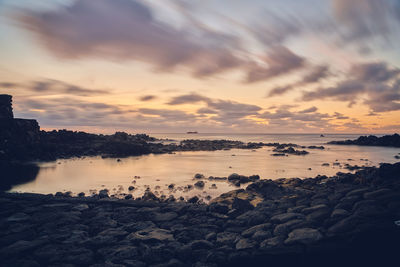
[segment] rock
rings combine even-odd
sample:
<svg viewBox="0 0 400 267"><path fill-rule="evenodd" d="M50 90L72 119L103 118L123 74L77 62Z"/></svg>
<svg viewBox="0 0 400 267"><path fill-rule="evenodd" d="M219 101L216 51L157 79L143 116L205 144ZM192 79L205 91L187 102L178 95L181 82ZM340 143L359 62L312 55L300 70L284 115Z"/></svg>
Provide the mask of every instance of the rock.
<svg viewBox="0 0 400 267"><path fill-rule="evenodd" d="M271 237L272 237L271 231L257 230L259 231L255 232L251 238L254 240L258 241L262 241L267 239Z"/></svg>
<svg viewBox="0 0 400 267"><path fill-rule="evenodd" d="M227 214L229 212L229 208L228 205L226 205L219 203L214 203L216 202L209 204L209 209L211 212L215 212L223 214Z"/></svg>
<svg viewBox="0 0 400 267"><path fill-rule="evenodd" d="M127 194L124 198L127 200L132 199L133 198L132 194Z"/></svg>
<svg viewBox="0 0 400 267"><path fill-rule="evenodd" d="M250 237L254 235L257 231L268 230L271 228L272 224L270 223L266 223L262 224L256 225L245 230L240 234L245 237Z"/></svg>
<svg viewBox="0 0 400 267"><path fill-rule="evenodd" d="M173 220L178 217L178 214L175 212L167 212L163 213L155 212L157 213L153 213L151 216L152 221L157 222L162 222L169 221Z"/></svg>
<svg viewBox="0 0 400 267"><path fill-rule="evenodd" d="M121 229L117 229L112 228L108 229L107 229L99 233L97 236L103 236L112 237L118 239L120 239L128 235L128 232Z"/></svg>
<svg viewBox="0 0 400 267"><path fill-rule="evenodd" d="M348 232L354 229L360 221L360 218L356 216L351 216L341 220L332 226L328 229L328 234L331 235L335 235L333 234Z"/></svg>
<svg viewBox="0 0 400 267"><path fill-rule="evenodd" d="M253 249L257 246L257 242L253 240L244 238L241 238L236 244L236 249L239 250Z"/></svg>
<svg viewBox="0 0 400 267"><path fill-rule="evenodd" d="M190 245L193 250L206 249L210 249L214 247L213 243L210 242L206 240L195 240L188 244Z"/></svg>
<svg viewBox="0 0 400 267"><path fill-rule="evenodd" d="M328 206L324 204L319 204L321 205L316 205L308 208L304 208L302 211L302 213L307 215L308 214L312 213L316 211L321 211L321 210L325 211L329 210Z"/></svg>
<svg viewBox="0 0 400 267"><path fill-rule="evenodd" d="M364 193L364 198L367 199L377 199L383 196L385 196L391 193L391 190L386 188L382 188L371 192Z"/></svg>
<svg viewBox="0 0 400 267"><path fill-rule="evenodd" d="M277 236L272 238L267 239L260 243L260 249L268 249L281 246L282 244L283 246L284 238L281 236Z"/></svg>
<svg viewBox="0 0 400 267"><path fill-rule="evenodd" d="M147 190L142 197L142 199L147 201L151 200L153 201L157 201L159 200L157 196L152 192L148 190Z"/></svg>
<svg viewBox="0 0 400 267"><path fill-rule="evenodd" d="M276 223L284 223L290 220L297 219L303 219L306 217L302 214L298 213L284 213L276 215L271 218L271 222Z"/></svg>
<svg viewBox="0 0 400 267"><path fill-rule="evenodd" d="M274 232L273 232L275 236L284 235L286 235L297 226L305 222L303 220L295 219L293 220L291 220L282 224L278 224L274 229Z"/></svg>
<svg viewBox="0 0 400 267"><path fill-rule="evenodd" d="M194 178L197 179L202 179L206 177L202 174L198 173L194 175Z"/></svg>
<svg viewBox="0 0 400 267"><path fill-rule="evenodd" d="M237 210L242 213L254 209L254 206L250 204L250 201L241 199L239 198L234 198L232 205L232 208Z"/></svg>
<svg viewBox="0 0 400 267"><path fill-rule="evenodd" d="M347 193L346 196L349 197L354 196L358 196L363 194L368 191L369 191L369 188L359 188L354 190L353 190Z"/></svg>
<svg viewBox="0 0 400 267"><path fill-rule="evenodd" d="M98 250L98 253L104 257L105 258L113 262L120 262L124 260L137 258L139 256L139 252L138 248L133 246L127 245L119 245L111 247L106 247Z"/></svg>
<svg viewBox="0 0 400 267"><path fill-rule="evenodd" d="M176 184L171 184L169 185L168 186L169 189L174 189L175 185Z"/></svg>
<svg viewBox="0 0 400 267"><path fill-rule="evenodd" d="M104 190L100 190L98 195L100 199L101 198L109 198L108 191L108 189L102 189Z"/></svg>
<svg viewBox="0 0 400 267"><path fill-rule="evenodd" d="M231 246L235 241L238 236L238 234L230 232L221 232L217 234L217 236L216 243L220 245L226 245Z"/></svg>
<svg viewBox="0 0 400 267"><path fill-rule="evenodd" d="M195 204L196 203L199 201L199 198L196 196L193 197L188 199L188 202L191 203Z"/></svg>
<svg viewBox="0 0 400 267"><path fill-rule="evenodd" d="M85 193L84 192L80 192L78 195L78 197L85 197Z"/></svg>
<svg viewBox="0 0 400 267"><path fill-rule="evenodd" d="M331 217L332 218L341 218L349 216L350 214L347 210L341 209L336 209L332 212Z"/></svg>
<svg viewBox="0 0 400 267"><path fill-rule="evenodd" d="M198 188L203 188L205 185L204 181L199 181L195 183L194 186Z"/></svg>
<svg viewBox="0 0 400 267"><path fill-rule="evenodd" d="M23 222L29 220L30 218L30 216L29 215L25 213L19 212L20 213L16 213L11 216L7 218L6 217L6 221L15 223L19 222Z"/></svg>
<svg viewBox="0 0 400 267"><path fill-rule="evenodd" d="M74 206L72 209L72 210L77 211L84 211L89 209L89 206L86 204L81 204Z"/></svg>
<svg viewBox="0 0 400 267"><path fill-rule="evenodd" d="M303 228L299 229L296 229L289 233L288 238L283 242L288 245L295 243L309 244L317 242L323 238L322 234L317 230L316 229L308 228Z"/></svg>
<svg viewBox="0 0 400 267"><path fill-rule="evenodd" d="M132 191L136 188L133 186L129 186L128 189L130 191Z"/></svg>
<svg viewBox="0 0 400 267"><path fill-rule="evenodd" d="M167 230L158 228L147 228L149 229L145 229L129 234L127 238L133 242L159 242L174 241L174 238L171 232Z"/></svg>

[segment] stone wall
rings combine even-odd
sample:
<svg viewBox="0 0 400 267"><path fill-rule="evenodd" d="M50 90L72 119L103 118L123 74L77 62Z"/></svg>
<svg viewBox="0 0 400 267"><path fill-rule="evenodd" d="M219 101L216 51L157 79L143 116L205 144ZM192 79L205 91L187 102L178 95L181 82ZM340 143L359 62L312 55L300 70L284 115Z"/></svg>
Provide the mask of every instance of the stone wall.
<svg viewBox="0 0 400 267"><path fill-rule="evenodd" d="M9 95L4 94L0 95L0 119L11 119L13 118L12 103L12 96L10 95Z"/></svg>

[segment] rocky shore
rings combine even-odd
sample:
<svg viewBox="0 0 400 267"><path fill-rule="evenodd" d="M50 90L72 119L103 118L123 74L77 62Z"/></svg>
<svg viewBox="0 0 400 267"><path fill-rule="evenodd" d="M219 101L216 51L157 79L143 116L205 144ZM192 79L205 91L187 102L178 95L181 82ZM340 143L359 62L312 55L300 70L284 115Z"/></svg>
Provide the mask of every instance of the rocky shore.
<svg viewBox="0 0 400 267"><path fill-rule="evenodd" d="M226 193L215 199L209 205L168 200L161 201L156 198L136 200L124 200L109 198L106 194L94 197L71 197L47 195L0 193L0 266L244 266L393 266L397 265L398 242L400 238L400 163L362 169L354 174L341 173L333 177L319 176L307 179L293 179L265 180L256 178L247 188ZM240 179L239 175L231 178Z"/></svg>
<svg viewBox="0 0 400 267"><path fill-rule="evenodd" d="M381 137L373 136L375 135L365 136L361 136L357 139L356 140L334 141L329 142L329 144L344 145L349 145L370 146L377 146L396 147L400 147L400 135L398 134L395 134L391 135L386 135Z"/></svg>

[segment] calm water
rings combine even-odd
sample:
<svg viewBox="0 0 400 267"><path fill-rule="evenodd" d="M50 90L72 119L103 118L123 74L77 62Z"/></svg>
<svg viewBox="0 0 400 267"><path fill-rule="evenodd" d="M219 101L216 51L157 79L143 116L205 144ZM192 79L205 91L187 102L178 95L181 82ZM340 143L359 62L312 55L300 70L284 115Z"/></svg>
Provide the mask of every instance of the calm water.
<svg viewBox="0 0 400 267"><path fill-rule="evenodd" d="M203 189L186 189L186 185L192 185L196 182L193 178L194 174L201 173L207 176L227 176L233 172L245 175L259 174L262 179L273 179L285 177L313 177L319 174L332 175L339 171L348 172L343 167L331 165L335 162L343 164L375 166L382 162L392 163L398 161L393 157L400 152L398 148L346 146L325 145L329 141L333 140L354 139L360 135L326 135L322 138L318 135L292 135L288 134L274 135L249 135L197 134L151 134L158 138L169 138L177 141L189 138L196 139L225 139L245 141L264 142L295 143L301 145L324 145L326 150L308 150L310 154L303 156L290 155L286 157L277 157L271 156L273 148L267 147L256 150L205 151L195 152L178 152L174 154L151 155L123 158L120 162L115 159L104 159L96 157L62 160L54 162L39 163L40 170L35 180L25 184L14 186L11 191L23 192L52 193L59 191L70 191L74 193L84 192L88 195L104 188L109 189L111 194L122 196L127 193L132 193L135 197L142 196L147 187L160 196L161 194L189 197L196 195L203 199L208 196L215 197L223 193L237 188L224 181L211 181L205 180L206 184ZM168 185L172 183L176 185L174 190L169 190ZM135 190L128 192L128 186L134 186ZM211 188L211 184L216 184L217 189ZM321 166L328 162L331 166Z"/></svg>

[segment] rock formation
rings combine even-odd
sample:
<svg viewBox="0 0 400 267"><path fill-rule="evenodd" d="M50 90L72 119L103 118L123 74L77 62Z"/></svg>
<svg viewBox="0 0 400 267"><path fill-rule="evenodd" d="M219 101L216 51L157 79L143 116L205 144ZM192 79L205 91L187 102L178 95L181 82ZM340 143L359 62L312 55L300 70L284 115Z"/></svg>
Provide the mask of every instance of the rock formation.
<svg viewBox="0 0 400 267"><path fill-rule="evenodd" d="M12 96L8 95L0 95L0 160L9 160L13 158L19 158L19 156L29 152L30 148L36 144L39 140L40 127L36 120L20 119L15 119L13 115L12 104Z"/></svg>

